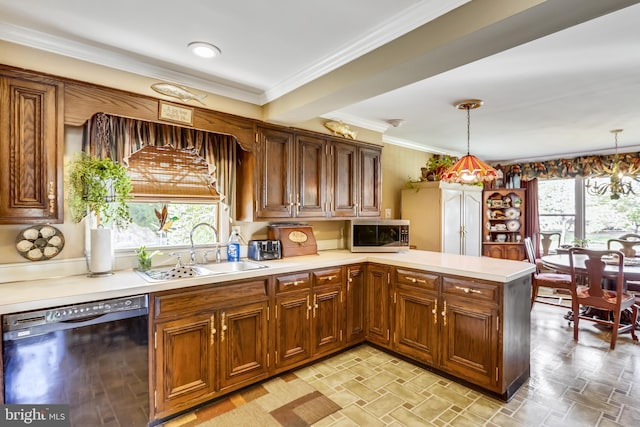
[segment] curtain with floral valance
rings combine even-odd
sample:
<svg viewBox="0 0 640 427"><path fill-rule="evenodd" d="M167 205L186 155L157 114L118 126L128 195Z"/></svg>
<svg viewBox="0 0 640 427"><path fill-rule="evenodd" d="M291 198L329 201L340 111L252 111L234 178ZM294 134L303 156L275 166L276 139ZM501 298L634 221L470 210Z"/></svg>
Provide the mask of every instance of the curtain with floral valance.
<svg viewBox="0 0 640 427"><path fill-rule="evenodd" d="M126 166L131 155L147 145L162 146L171 146L175 148L192 150L206 161L209 166L210 172L215 178L217 191L225 196L226 208L233 207L235 191L238 144L236 138L230 135L213 133L169 124L157 123L98 113L91 118L86 124L83 137L83 151L101 158L110 158L115 161Z"/></svg>
<svg viewBox="0 0 640 427"><path fill-rule="evenodd" d="M604 167L609 168L614 160L615 154L610 155L601 155L583 156L571 159L558 159L543 161L529 162L500 165L494 165L503 171L506 177L512 175L519 174L522 180L530 180L535 178L548 179L552 179L569 178L579 176L585 177L594 176L602 173ZM630 153L618 154L621 172L625 172L630 168L640 168L640 152Z"/></svg>

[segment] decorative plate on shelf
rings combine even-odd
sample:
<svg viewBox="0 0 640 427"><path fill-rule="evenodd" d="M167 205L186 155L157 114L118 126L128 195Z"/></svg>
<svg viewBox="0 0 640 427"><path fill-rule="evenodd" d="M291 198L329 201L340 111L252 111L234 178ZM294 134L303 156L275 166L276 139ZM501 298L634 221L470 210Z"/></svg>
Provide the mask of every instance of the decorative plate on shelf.
<svg viewBox="0 0 640 427"><path fill-rule="evenodd" d="M64 246L64 238L59 229L49 225L37 225L20 231L16 239L16 248L19 254L32 261L48 260L58 255Z"/></svg>
<svg viewBox="0 0 640 427"><path fill-rule="evenodd" d="M515 219L519 218L520 214L519 210L514 208L508 208L510 209L506 209L504 213L507 218L510 219Z"/></svg>
<svg viewBox="0 0 640 427"><path fill-rule="evenodd" d="M513 232L518 231L520 228L520 222L517 220L510 220L506 222L507 230Z"/></svg>

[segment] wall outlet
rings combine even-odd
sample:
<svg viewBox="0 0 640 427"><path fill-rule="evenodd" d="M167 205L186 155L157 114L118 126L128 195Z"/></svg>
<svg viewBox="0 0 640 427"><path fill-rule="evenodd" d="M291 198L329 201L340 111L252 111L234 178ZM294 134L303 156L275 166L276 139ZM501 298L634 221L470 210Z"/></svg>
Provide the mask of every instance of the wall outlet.
<svg viewBox="0 0 640 427"><path fill-rule="evenodd" d="M387 219L391 218L391 210L390 208L386 208L384 214Z"/></svg>

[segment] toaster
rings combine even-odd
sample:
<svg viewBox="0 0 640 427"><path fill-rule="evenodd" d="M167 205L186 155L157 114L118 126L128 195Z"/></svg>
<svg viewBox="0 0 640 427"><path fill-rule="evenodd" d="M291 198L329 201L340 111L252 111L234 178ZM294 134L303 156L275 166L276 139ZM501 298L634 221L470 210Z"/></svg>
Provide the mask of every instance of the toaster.
<svg viewBox="0 0 640 427"><path fill-rule="evenodd" d="M254 260L258 261L279 259L282 257L281 244L279 240L250 240L248 243L248 258Z"/></svg>

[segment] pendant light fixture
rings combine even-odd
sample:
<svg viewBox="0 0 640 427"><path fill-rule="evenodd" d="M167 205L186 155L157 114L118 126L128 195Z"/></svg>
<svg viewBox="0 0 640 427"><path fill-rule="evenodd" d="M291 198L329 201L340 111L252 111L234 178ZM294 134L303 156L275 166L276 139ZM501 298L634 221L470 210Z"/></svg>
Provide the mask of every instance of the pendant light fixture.
<svg viewBox="0 0 640 427"><path fill-rule="evenodd" d="M609 131L614 134L615 144L615 152L613 160L609 167L604 166L596 171L595 177L609 177L609 182L593 183L588 179L585 187L589 195L598 196L605 195L609 190L611 199L616 200L620 198L620 195L627 196L631 194L635 194L633 187L634 181L640 181L640 177L638 177L639 170L634 165L630 165L623 170L618 153L618 134L624 130L622 128Z"/></svg>
<svg viewBox="0 0 640 427"><path fill-rule="evenodd" d="M475 99L462 101L454 106L458 109L467 111L467 154L461 158L442 175L441 179L446 182L454 182L468 184L473 184L481 182L488 182L497 179L497 171L491 166L474 156L470 155L469 151L470 141L470 110L478 108L483 104L483 101Z"/></svg>

